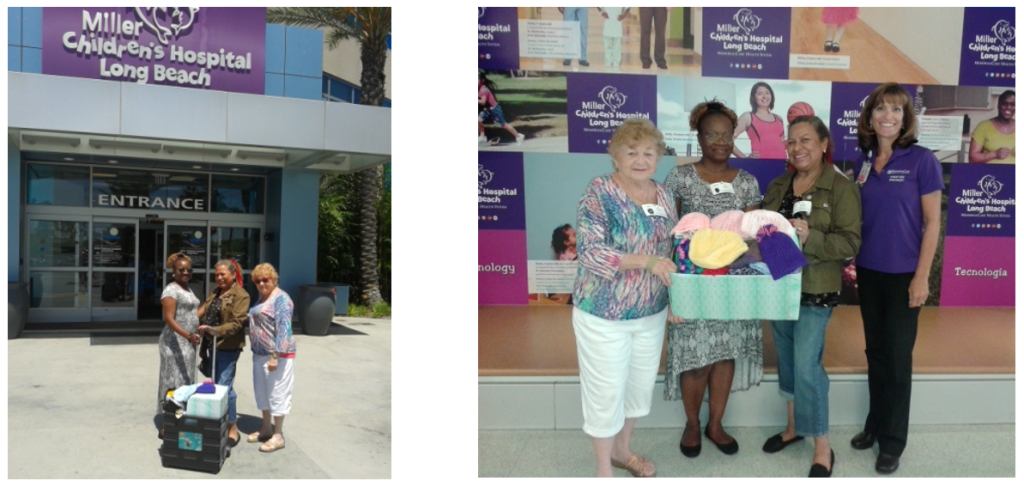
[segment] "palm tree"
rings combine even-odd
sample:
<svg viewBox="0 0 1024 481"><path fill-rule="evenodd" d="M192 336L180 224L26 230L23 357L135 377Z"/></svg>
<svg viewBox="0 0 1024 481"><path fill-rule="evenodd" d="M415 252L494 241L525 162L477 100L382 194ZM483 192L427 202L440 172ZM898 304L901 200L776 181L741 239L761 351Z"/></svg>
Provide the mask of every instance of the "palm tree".
<svg viewBox="0 0 1024 481"><path fill-rule="evenodd" d="M355 39L360 43L360 55L362 66L360 81L361 86L360 105L381 106L384 98L385 79L384 68L387 57L387 39L391 31L391 7L339 7L325 8L303 7L273 7L267 9L267 21L272 23L326 29L325 43L333 50L342 40ZM372 306L383 301L378 281L376 202L378 198L380 167L372 167L359 172L360 186L360 225L361 249L360 254L361 290L368 305Z"/></svg>

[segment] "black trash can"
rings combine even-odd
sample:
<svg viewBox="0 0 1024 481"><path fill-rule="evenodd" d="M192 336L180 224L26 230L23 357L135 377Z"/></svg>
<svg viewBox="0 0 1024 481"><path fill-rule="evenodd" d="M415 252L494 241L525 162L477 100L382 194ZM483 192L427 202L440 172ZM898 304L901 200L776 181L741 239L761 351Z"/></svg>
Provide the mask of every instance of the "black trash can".
<svg viewBox="0 0 1024 481"><path fill-rule="evenodd" d="M347 310L349 294L349 286L326 282L319 282L318 286L334 288L335 292L335 305L334 316L343 316L347 315Z"/></svg>
<svg viewBox="0 0 1024 481"><path fill-rule="evenodd" d="M308 335L326 336L332 322L335 309L335 289L329 285L300 285L298 304L296 308L300 325L304 333Z"/></svg>
<svg viewBox="0 0 1024 481"><path fill-rule="evenodd" d="M9 292L8 296L9 310L9 314L8 339L15 339L19 337L24 328L27 318L29 303L28 283L22 282L9 282Z"/></svg>

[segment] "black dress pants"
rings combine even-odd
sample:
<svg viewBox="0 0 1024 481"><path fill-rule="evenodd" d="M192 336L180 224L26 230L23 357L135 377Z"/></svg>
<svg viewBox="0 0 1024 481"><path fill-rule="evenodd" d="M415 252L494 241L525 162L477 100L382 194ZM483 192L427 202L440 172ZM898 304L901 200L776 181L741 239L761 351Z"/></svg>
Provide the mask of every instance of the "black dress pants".
<svg viewBox="0 0 1024 481"><path fill-rule="evenodd" d="M645 66L651 65L652 61L650 47L651 27L653 21L655 40L653 61L660 67L664 67L668 64L665 57L666 47L666 29L668 17L668 12L667 7L639 7L639 16L641 31L640 53L641 63Z"/></svg>
<svg viewBox="0 0 1024 481"><path fill-rule="evenodd" d="M920 308L909 308L909 287L915 273L893 274L876 271L857 266L857 275L861 311L865 334L870 400L870 410L864 425L864 431L875 435L879 444L880 452L899 457L906 446L909 420L911 392L911 380L913 369L912 354L916 338Z"/></svg>

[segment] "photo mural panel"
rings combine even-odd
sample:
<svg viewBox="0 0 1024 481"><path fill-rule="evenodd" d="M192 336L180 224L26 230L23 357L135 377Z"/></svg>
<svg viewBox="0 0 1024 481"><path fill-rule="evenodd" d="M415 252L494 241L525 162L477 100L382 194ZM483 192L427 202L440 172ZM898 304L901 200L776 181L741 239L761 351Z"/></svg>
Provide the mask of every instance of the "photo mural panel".
<svg viewBox="0 0 1024 481"><path fill-rule="evenodd" d="M701 74L700 56L695 47L695 36L700 30L699 17L701 8L695 7L519 7L520 69L543 71L605 73L626 73L652 75L666 74L684 76L697 76Z"/></svg>
<svg viewBox="0 0 1024 481"><path fill-rule="evenodd" d="M774 79L789 79L789 57L791 9L778 7L704 7L703 12L702 53L703 77L732 77Z"/></svg>
<svg viewBox="0 0 1024 481"><path fill-rule="evenodd" d="M1011 62L1012 58L981 55L990 52L1014 53L1013 9L937 8L742 8L664 7L596 8L516 7L516 65L487 63L501 56L481 57L479 67L488 88L478 84L479 146L478 191L481 267L481 304L570 305L576 266L572 248L579 197L590 180L613 170L606 145L619 121L636 116L650 118L663 132L668 150L654 179L662 183L670 168L699 160L702 153L688 122L691 109L700 102L718 98L741 117L732 165L754 174L763 192L770 181L785 171L787 127L796 115L816 114L829 124L837 167L849 177L860 154L856 124L866 96L882 82L895 80L906 90L917 118L918 145L931 150L942 164L944 181L939 248L929 276L929 305L968 306L1012 306L1015 173L1015 73L1002 74L984 62ZM841 298L846 305L858 303L855 264L845 265ZM504 280L500 293L485 294L485 285ZM728 44L764 41L764 49ZM487 7L480 17L500 13ZM741 51L751 62L738 60Z"/></svg>
<svg viewBox="0 0 1024 481"><path fill-rule="evenodd" d="M960 68L959 85L1015 87L1015 8L992 8L966 7L964 13L964 22Z"/></svg>

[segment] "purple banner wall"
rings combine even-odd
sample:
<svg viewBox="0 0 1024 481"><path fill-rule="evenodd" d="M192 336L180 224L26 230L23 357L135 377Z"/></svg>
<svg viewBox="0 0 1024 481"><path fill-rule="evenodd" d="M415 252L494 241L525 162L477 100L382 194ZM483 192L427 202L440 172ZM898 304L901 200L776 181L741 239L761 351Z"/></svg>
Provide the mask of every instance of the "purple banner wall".
<svg viewBox="0 0 1024 481"><path fill-rule="evenodd" d="M629 118L645 117L657 124L657 76L632 75L568 73L567 78L567 107L569 138L569 153L606 153L609 139L616 128Z"/></svg>
<svg viewBox="0 0 1024 481"><path fill-rule="evenodd" d="M767 79L788 79L789 72L791 8L742 7L713 8L703 8L703 28L702 77L733 77Z"/></svg>
<svg viewBox="0 0 1024 481"><path fill-rule="evenodd" d="M964 13L964 21L959 82L960 85L1015 87L1015 8L989 8L967 7Z"/></svg>
<svg viewBox="0 0 1024 481"><path fill-rule="evenodd" d="M478 228L492 230L525 230L525 203L523 161L523 153L510 153L478 152Z"/></svg>
<svg viewBox="0 0 1024 481"><path fill-rule="evenodd" d="M857 160L860 155L857 133L857 124L864 102L869 94L881 84L875 83L833 83L832 88L830 131L832 138L836 144L833 155L834 161ZM917 86L903 84L903 88L913 97Z"/></svg>
<svg viewBox="0 0 1024 481"><path fill-rule="evenodd" d="M528 293L526 234L525 230L513 231L499 231L479 230L478 235L478 305L527 305Z"/></svg>
<svg viewBox="0 0 1024 481"><path fill-rule="evenodd" d="M478 68L492 70L518 70L520 58L519 53L518 11L517 7L478 7Z"/></svg>
<svg viewBox="0 0 1024 481"><path fill-rule="evenodd" d="M960 237L946 237L943 261L943 269L940 302L940 307L1015 307L1015 242L1012 237L994 238Z"/></svg>
<svg viewBox="0 0 1024 481"><path fill-rule="evenodd" d="M958 165L951 165L947 229L947 236L994 237L1015 237L1015 167L1011 165Z"/></svg>
<svg viewBox="0 0 1024 481"><path fill-rule="evenodd" d="M760 189L762 195L764 195L768 186L773 179L785 173L786 160L778 160L747 159L733 158L729 161L732 166L746 171L751 174L757 179Z"/></svg>
<svg viewBox="0 0 1024 481"><path fill-rule="evenodd" d="M80 7L76 8L43 8L42 47L42 74L167 85L264 95L265 68L266 8L208 8Z"/></svg>

